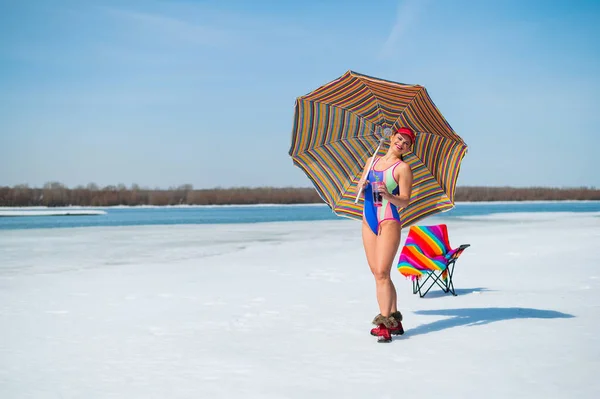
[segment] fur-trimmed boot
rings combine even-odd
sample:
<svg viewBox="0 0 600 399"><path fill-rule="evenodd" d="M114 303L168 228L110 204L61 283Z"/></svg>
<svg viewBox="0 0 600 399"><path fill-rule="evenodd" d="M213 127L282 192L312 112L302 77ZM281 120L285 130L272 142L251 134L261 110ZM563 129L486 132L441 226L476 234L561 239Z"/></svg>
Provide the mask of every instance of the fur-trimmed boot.
<svg viewBox="0 0 600 399"><path fill-rule="evenodd" d="M390 327L388 327L391 335L400 335L404 334L403 326L401 322L403 318L401 312L397 311L392 313L389 318L394 319L395 323L390 323ZM374 336L378 336L379 332L380 326L384 324L383 321L385 318L380 314L375 317L372 323L378 326L370 330L370 334Z"/></svg>
<svg viewBox="0 0 600 399"><path fill-rule="evenodd" d="M378 342L383 343L391 342L391 329L398 327L395 319L391 317L385 317L380 314L374 318L373 323L377 326L371 330L371 335L378 337Z"/></svg>
<svg viewBox="0 0 600 399"><path fill-rule="evenodd" d="M396 322L396 327L390 328L390 333L393 335L403 335L404 333L403 327L401 323L403 318L402 314L398 311L394 312L390 315L390 318L393 318Z"/></svg>

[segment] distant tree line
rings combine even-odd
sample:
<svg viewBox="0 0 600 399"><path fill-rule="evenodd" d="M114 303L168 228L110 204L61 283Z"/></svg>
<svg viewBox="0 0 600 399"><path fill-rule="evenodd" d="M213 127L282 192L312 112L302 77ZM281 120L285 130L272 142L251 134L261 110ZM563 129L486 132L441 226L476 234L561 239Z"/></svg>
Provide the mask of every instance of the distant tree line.
<svg viewBox="0 0 600 399"><path fill-rule="evenodd" d="M258 204L263 203L286 204L315 203L322 201L313 188L273 188L269 187L255 188L247 188L243 187L235 188L193 189L193 185L187 184L167 189L156 189L142 188L135 184L128 188L122 184L115 186L108 186L101 188L92 183L84 187L69 188L58 182L47 183L41 188L31 188L26 185L19 185L12 187L0 187L0 206L46 206L53 207L74 205L81 206L111 206L122 205L126 206L143 205L213 205L236 204Z"/></svg>
<svg viewBox="0 0 600 399"><path fill-rule="evenodd" d="M123 184L101 188L94 184L69 188L59 182L49 182L41 188L31 188L27 185L19 185L12 187L0 187L0 206L46 206L50 207L69 206L111 206L122 205L126 206L145 205L215 205L238 204L292 204L323 203L313 188L295 188L291 187L279 188L269 187L249 188L243 187L231 188L195 189L189 184L163 189L142 188L135 184L128 188ZM600 189L583 187L579 188L556 188L534 187L525 188L503 187L483 187L463 186L456 189L455 201L521 201L544 200L600 200Z"/></svg>

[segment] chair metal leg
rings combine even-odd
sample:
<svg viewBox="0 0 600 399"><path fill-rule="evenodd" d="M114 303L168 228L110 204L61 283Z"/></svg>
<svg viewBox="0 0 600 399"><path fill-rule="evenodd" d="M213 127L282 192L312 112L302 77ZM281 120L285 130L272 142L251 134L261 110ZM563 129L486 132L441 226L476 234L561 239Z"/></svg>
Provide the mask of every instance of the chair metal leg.
<svg viewBox="0 0 600 399"><path fill-rule="evenodd" d="M426 278L421 282L417 282L417 287L420 297L423 298L430 290L436 282L436 277L437 277L434 272L430 272L432 273L428 273ZM433 280L427 289L424 293L421 292L421 288L424 288L426 283L430 280L428 279L433 279ZM438 284L439 286L439 281Z"/></svg>
<svg viewBox="0 0 600 399"><path fill-rule="evenodd" d="M444 271L435 272L435 271L428 273L426 278L421 282L417 279L413 280L413 294L419 293L420 297L422 298L429 292L432 287L436 284L441 288L444 293L450 292L453 296L457 296L452 280L454 269L455 260L448 263L448 265L445 270L447 273L447 279L445 280L442 278ZM421 292L421 288L424 288L429 279L433 280L425 292Z"/></svg>
<svg viewBox="0 0 600 399"><path fill-rule="evenodd" d="M428 273L422 272L428 275L422 279L414 279L412 282L413 294L419 293L419 297L423 298L430 291L434 284L436 284L441 288L444 293L450 293L454 296L457 296L453 282L453 278L455 263L458 258L463 251L471 245L468 244L463 244L451 256L446 259L447 264L444 271L431 271ZM429 281L429 278L433 280L425 291L425 287ZM446 272L446 279L442 278Z"/></svg>
<svg viewBox="0 0 600 399"><path fill-rule="evenodd" d="M452 293L453 295L454 296L458 296L457 295L454 288L452 279L454 270L455 260L454 260L449 263L447 267L448 273L448 279L447 283L448 291Z"/></svg>

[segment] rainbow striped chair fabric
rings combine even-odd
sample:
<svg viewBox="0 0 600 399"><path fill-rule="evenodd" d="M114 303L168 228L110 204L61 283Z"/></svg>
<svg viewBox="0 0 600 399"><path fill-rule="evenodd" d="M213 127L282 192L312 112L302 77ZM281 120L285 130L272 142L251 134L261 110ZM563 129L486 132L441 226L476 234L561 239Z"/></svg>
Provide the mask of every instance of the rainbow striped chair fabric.
<svg viewBox="0 0 600 399"><path fill-rule="evenodd" d="M419 293L421 298L425 296L435 283L446 293L450 292L456 296L452 280L455 262L463 252L471 244L464 244L454 249L449 245L448 230L445 224L430 226L411 226L404 246L401 252L397 266L400 273L413 281L413 294ZM425 285L431 280L430 286Z"/></svg>

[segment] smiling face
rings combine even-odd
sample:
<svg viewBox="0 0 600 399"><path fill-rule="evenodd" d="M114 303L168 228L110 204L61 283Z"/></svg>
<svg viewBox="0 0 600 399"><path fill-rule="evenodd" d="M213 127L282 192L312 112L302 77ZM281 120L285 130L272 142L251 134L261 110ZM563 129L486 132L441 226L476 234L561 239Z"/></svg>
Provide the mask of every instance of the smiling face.
<svg viewBox="0 0 600 399"><path fill-rule="evenodd" d="M393 151L397 155L401 155L407 153L410 149L412 145L412 141L410 136L403 134L399 133L395 133L391 138L390 147L390 151Z"/></svg>

